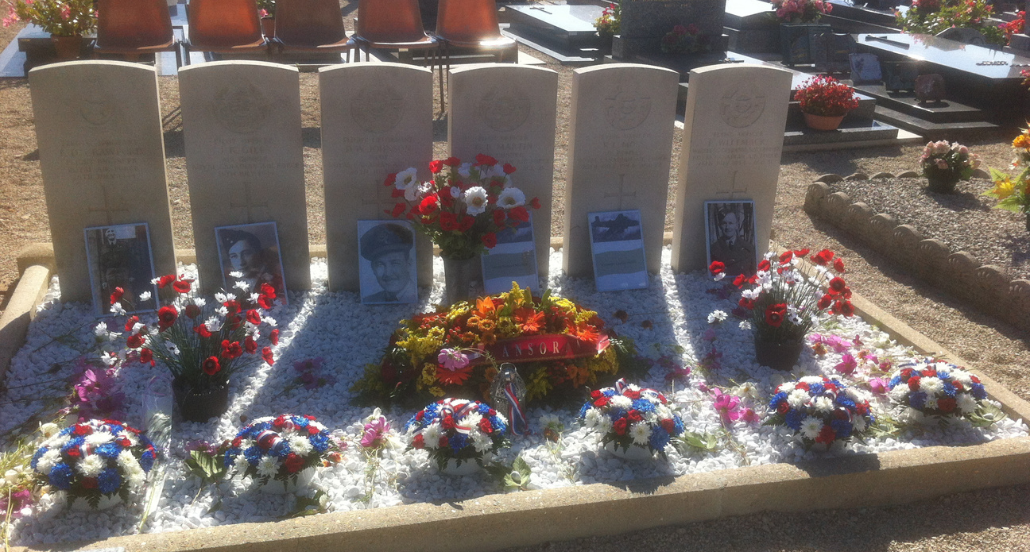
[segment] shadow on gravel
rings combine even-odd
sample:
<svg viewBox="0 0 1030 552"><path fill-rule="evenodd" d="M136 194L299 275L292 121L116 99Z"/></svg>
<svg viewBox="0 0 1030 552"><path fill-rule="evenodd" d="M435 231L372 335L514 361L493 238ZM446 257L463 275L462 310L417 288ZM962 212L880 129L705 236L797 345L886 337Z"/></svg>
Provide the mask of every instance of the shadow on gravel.
<svg viewBox="0 0 1030 552"><path fill-rule="evenodd" d="M953 211L965 211L969 210L987 212L992 209L983 203L979 195L969 192L958 192L950 194L941 194L924 190L925 195L943 208Z"/></svg>
<svg viewBox="0 0 1030 552"><path fill-rule="evenodd" d="M794 464L798 468L812 477L825 477L857 473L876 471L882 467L877 454L861 454L850 456L841 456L825 460L807 461Z"/></svg>
<svg viewBox="0 0 1030 552"><path fill-rule="evenodd" d="M801 152L784 154L781 159L781 165L797 163L804 163L813 171L819 174L836 174L846 176L859 172L859 168L855 160L857 158L867 158L875 156L884 157L898 157L902 155L901 147L893 146L894 147L875 148L856 150L847 150L820 152Z"/></svg>
<svg viewBox="0 0 1030 552"><path fill-rule="evenodd" d="M304 127L302 130L302 139L304 147L320 149L322 145L321 142L321 131L320 127Z"/></svg>

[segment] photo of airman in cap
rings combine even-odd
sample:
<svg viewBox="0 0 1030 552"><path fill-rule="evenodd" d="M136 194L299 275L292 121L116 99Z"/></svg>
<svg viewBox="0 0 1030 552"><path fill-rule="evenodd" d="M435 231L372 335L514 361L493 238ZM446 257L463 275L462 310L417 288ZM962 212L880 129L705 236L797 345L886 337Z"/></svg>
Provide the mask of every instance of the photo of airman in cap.
<svg viewBox="0 0 1030 552"><path fill-rule="evenodd" d="M412 303L418 301L416 267L414 259L414 233L409 223L402 221L358 221L360 265L360 286L363 304L398 303Z"/></svg>

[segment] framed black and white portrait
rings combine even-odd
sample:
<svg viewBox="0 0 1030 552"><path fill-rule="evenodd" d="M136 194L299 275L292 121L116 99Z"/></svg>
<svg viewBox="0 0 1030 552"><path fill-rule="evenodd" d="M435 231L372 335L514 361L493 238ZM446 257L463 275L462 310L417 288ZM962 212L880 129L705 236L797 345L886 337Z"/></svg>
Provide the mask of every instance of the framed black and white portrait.
<svg viewBox="0 0 1030 552"><path fill-rule="evenodd" d="M359 274L361 303L366 304L393 304L417 302L418 297L414 242L414 231L409 221L358 221L359 251Z"/></svg>
<svg viewBox="0 0 1030 552"><path fill-rule="evenodd" d="M286 305L288 301L283 276L283 271L276 225L275 221L258 223L219 227L215 228L216 238L223 277L224 288L229 292L237 287L237 282L244 282L249 292L258 293L262 284L270 284L276 290L276 301Z"/></svg>
<svg viewBox="0 0 1030 552"><path fill-rule="evenodd" d="M714 261L724 262L726 274L730 276L741 274L751 275L755 273L758 261L756 241L755 204L750 200L741 201L705 201L707 252L708 266Z"/></svg>
<svg viewBox="0 0 1030 552"><path fill-rule="evenodd" d="M541 291L536 261L536 254L532 223L532 212L529 219L496 232L497 244L481 256L484 289L487 294L503 293L511 290L514 282L522 288L528 288L538 295Z"/></svg>
<svg viewBox="0 0 1030 552"><path fill-rule="evenodd" d="M155 275L147 223L139 223L85 228L85 236L88 268L94 311L98 316L111 313L111 297L117 287L124 291L118 305L128 313L157 310L157 289L153 282Z"/></svg>
<svg viewBox="0 0 1030 552"><path fill-rule="evenodd" d="M587 214L590 234L595 283L598 291L612 291L648 288L648 275L642 236L641 216L639 210L622 210L624 211L594 212Z"/></svg>

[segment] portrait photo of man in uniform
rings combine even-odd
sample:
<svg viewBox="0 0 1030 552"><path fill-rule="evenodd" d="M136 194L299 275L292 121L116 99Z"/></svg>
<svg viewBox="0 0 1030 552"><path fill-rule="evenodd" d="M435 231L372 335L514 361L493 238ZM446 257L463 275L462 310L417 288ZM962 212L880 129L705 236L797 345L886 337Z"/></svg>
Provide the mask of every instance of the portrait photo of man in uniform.
<svg viewBox="0 0 1030 552"><path fill-rule="evenodd" d="M262 284L269 284L275 289L278 302L284 305L288 302L284 280L276 223L271 221L259 223L219 227L215 229L223 277L223 285L226 290L233 290L239 281L245 283L249 292L258 293Z"/></svg>
<svg viewBox="0 0 1030 552"><path fill-rule="evenodd" d="M361 302L365 304L383 304L412 303L418 300L416 265L414 257L414 233L410 223L403 221L358 221L359 247L359 267Z"/></svg>
<svg viewBox="0 0 1030 552"><path fill-rule="evenodd" d="M87 228L85 232L87 258L95 313L99 315L110 314L110 297L116 288L122 288L123 295L119 303L126 312L141 312L155 310L157 306L157 287L151 282L155 278L147 224L140 223ZM150 298L144 301L139 298L141 294L150 291Z"/></svg>
<svg viewBox="0 0 1030 552"><path fill-rule="evenodd" d="M755 273L757 265L754 201L727 201L723 202L707 201L705 207L707 224L706 229L708 245L708 265L717 260L725 264L726 275L733 276L740 274L751 275Z"/></svg>

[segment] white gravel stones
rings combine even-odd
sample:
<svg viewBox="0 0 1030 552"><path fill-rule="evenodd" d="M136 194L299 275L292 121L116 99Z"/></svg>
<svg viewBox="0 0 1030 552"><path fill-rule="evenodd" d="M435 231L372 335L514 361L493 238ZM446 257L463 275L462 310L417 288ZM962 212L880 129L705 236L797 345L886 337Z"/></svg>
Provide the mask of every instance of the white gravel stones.
<svg viewBox="0 0 1030 552"><path fill-rule="evenodd" d="M272 311L282 332L273 367L260 362L238 373L231 383L231 406L223 418L207 423L176 422L160 506L143 527L144 532L162 532L235 523L270 521L292 512L296 497L261 494L247 482L234 477L198 492L200 482L187 475L182 463L184 443L197 438L217 443L233 437L246 420L283 413L310 414L331 429L343 430L351 442L340 464L320 470L312 486L328 493L332 510L386 507L411 502L463 500L499 491L485 475L455 478L441 475L424 451L385 450L373 499L363 503L365 462L356 443L363 419L373 409L351 406L349 388L369 363L376 363L398 320L431 308L442 296L442 283L417 305L363 306L356 294L327 292L325 260L312 262L313 290L290 296L290 305ZM640 353L653 358L670 354L695 370L686 381L665 382L666 369L656 365L639 384L664 391L690 432L731 435L735 444L706 453L668 447L668 460L637 462L620 460L600 448L598 438L574 421L579 404L565 410L527 409L533 435L516 439L498 460L509 463L520 454L532 468L532 489L694 473L775 462L792 462L821 456L800 447L787 428L733 422L723 434L723 425L702 385L730 388L733 382L753 381L746 403L763 417L771 391L790 376L755 364L750 331L740 330L735 318L711 327L706 319L713 310L731 311L733 304L707 291L717 286L704 274L672 275L665 249L662 275L651 277L651 289L597 294L592 280L573 280L552 272L549 288L594 310L620 334L634 339ZM93 347L95 320L88 305L53 303L59 292L55 281L4 382L10 391L0 402L0 435L36 415L47 416L56 408L50 399L67 395L73 359ZM24 545L103 538L136 532L141 510L137 504L96 513L65 511L47 497L34 516L15 521L13 542ZM853 442L837 454L845 455L938 445L960 445L1028 434L1023 421L1006 420L983 430L963 421L946 428L930 426L907 429L901 435ZM141 396L152 376L170 386L166 370L135 363L119 370L119 382L127 398L125 422L142 426ZM861 338L866 347L882 358L905 352L858 318L833 320L817 331ZM337 376L336 384L313 390L291 385L296 377L293 362L323 356L323 371ZM544 444L538 420L545 413L558 414L565 426L564 449L557 458ZM830 352L821 359L805 351L793 375L831 373L842 355ZM701 338L707 328L714 328L722 368L704 380L695 362L707 355L709 344ZM401 428L413 412L396 409L384 413L395 429ZM561 267L560 252L554 252L550 266ZM625 323L613 316L620 309L629 314ZM442 263L436 258L437 281L442 282ZM877 403L877 413L886 411L886 401Z"/></svg>

